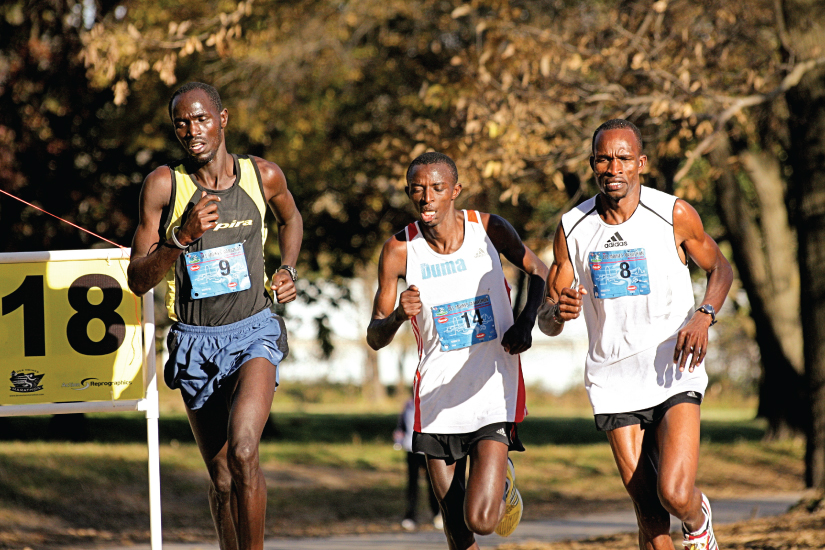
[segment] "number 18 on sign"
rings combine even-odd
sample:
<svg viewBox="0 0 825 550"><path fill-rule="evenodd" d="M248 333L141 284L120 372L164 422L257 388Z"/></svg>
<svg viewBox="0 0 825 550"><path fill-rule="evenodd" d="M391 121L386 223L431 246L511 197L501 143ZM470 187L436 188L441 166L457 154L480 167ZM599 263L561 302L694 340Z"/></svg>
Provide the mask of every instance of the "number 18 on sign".
<svg viewBox="0 0 825 550"><path fill-rule="evenodd" d="M22 253L23 260L14 263L8 258L15 255L0 255L0 350L0 405L36 403L137 399L143 397L141 315L140 302L128 289L126 278L127 259L119 257L112 259L72 259L27 261Z"/></svg>

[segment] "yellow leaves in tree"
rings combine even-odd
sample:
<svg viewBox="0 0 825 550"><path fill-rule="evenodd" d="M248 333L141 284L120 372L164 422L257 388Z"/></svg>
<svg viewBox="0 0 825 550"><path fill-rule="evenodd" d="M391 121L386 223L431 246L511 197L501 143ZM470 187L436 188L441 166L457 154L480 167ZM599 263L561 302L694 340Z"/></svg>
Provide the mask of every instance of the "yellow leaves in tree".
<svg viewBox="0 0 825 550"><path fill-rule="evenodd" d="M130 64L128 70L130 79L136 80L142 76L146 71L150 69L150 64L144 59L138 59Z"/></svg>
<svg viewBox="0 0 825 550"><path fill-rule="evenodd" d="M114 101L115 105L119 106L126 103L126 98L129 94L129 88L127 82L124 80L120 80L113 86L114 97Z"/></svg>
<svg viewBox="0 0 825 550"><path fill-rule="evenodd" d="M483 172L483 178L490 178L499 177L501 173L502 163L499 161L489 160L485 165ZM502 198L501 200L506 200L506 198Z"/></svg>
<svg viewBox="0 0 825 550"><path fill-rule="evenodd" d="M451 18L456 19L468 15L472 12L472 6L468 4L464 4L454 9L451 13Z"/></svg>
<svg viewBox="0 0 825 550"><path fill-rule="evenodd" d="M176 53L168 53L163 58L156 61L153 66L153 70L157 72L161 80L166 84L170 86L174 85L177 81L175 74L175 70L177 58Z"/></svg>

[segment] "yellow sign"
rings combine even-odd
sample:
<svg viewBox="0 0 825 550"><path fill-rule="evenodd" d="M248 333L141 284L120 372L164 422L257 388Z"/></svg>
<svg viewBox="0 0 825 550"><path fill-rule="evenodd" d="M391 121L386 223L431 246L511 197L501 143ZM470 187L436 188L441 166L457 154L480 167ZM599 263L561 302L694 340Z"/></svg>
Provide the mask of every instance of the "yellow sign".
<svg viewBox="0 0 825 550"><path fill-rule="evenodd" d="M0 266L0 405L141 399L145 395L142 370L143 354L141 327L141 300L128 290L126 275L128 260L120 250L107 251L112 257L105 259L106 251L93 251L104 258L51 259L60 253L44 253L52 255L45 261L26 261L27 254L5 255ZM23 257L19 263L7 263L10 256Z"/></svg>

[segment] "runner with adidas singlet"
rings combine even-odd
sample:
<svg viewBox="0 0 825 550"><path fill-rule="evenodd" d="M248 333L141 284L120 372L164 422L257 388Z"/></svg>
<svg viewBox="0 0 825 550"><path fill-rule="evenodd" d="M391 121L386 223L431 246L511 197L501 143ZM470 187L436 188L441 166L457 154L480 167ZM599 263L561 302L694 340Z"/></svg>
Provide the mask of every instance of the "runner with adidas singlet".
<svg viewBox="0 0 825 550"><path fill-rule="evenodd" d="M699 454L700 406L708 381L703 361L708 347L708 329L725 299L732 282L732 269L712 238L705 233L699 214L682 199L640 185L640 174L647 162L638 128L627 120L615 119L602 124L594 133L590 161L600 193L563 215L554 239L554 259L548 279L547 301L539 313L539 328L551 337L560 334L566 322L578 318L583 310L589 337L589 350L585 365L585 383L599 430L605 431L623 481L636 509L641 550L673 550L669 514L682 520L685 549L717 550L709 502L695 485ZM701 306L696 310L687 263L689 257L707 273L707 287Z"/></svg>
<svg viewBox="0 0 825 550"><path fill-rule="evenodd" d="M524 390L519 355L531 347L531 331L543 299L547 267L525 246L511 225L498 216L474 211L457 211L454 203L461 190L454 161L442 153L426 153L416 158L407 169L407 192L420 218L385 242L379 263L379 286L367 335L368 345L377 350L389 344L402 324L409 320L417 340L420 359L414 382L415 420L412 451L425 453L433 488L440 505L449 548L455 550L477 548L473 533L510 535L520 520L523 504L514 483L515 473L507 451L524 449L517 436L517 425L526 413ZM502 271L500 254L529 275L528 295L525 307L514 321L509 296L509 286ZM396 304L398 280L404 278L408 286ZM469 476L464 480L469 456Z"/></svg>
<svg viewBox="0 0 825 550"><path fill-rule="evenodd" d="M168 386L180 389L194 436L210 475L209 500L221 550L263 550L266 497L264 474L259 468L258 446L278 382L278 365L287 352L286 335L281 319L270 311L274 294L280 304L295 300L295 266L302 240L302 220L279 166L263 159L228 154L223 137L229 118L214 87L196 82L179 87L170 100L169 111L177 138L187 154L184 161L154 170L144 181L139 206L140 220L133 241L128 276L130 289L140 296L167 278L167 309L174 323L168 336L169 357L163 373ZM264 221L267 205L276 217L282 265L266 283L263 249L267 231Z"/></svg>

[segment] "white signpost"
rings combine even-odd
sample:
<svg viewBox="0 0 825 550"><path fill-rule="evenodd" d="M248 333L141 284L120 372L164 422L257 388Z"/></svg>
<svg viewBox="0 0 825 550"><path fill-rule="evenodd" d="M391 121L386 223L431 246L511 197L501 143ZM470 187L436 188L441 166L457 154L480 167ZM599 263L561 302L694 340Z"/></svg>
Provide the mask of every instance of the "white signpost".
<svg viewBox="0 0 825 550"><path fill-rule="evenodd" d="M0 390L0 416L132 411L144 411L147 425L151 549L158 550L162 548L158 432L158 397L155 355L155 334L153 292L138 298L128 288L126 277L130 249L112 249L10 253L0 254L0 380L8 376L9 385Z"/></svg>

